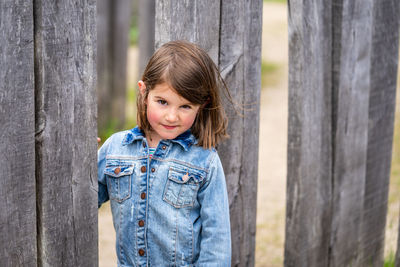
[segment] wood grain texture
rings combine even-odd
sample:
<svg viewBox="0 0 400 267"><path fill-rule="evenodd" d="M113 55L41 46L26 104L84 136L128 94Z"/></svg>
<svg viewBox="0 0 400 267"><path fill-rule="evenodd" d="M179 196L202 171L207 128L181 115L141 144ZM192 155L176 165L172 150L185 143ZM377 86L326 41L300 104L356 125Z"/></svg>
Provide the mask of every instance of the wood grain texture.
<svg viewBox="0 0 400 267"><path fill-rule="evenodd" d="M36 266L36 194L35 183L34 100L34 58L32 1L14 1L6 0L0 2L0 123L1 127L0 138L0 266L10 267L15 266Z"/></svg>
<svg viewBox="0 0 400 267"><path fill-rule="evenodd" d="M258 155L260 93L261 89L261 42L262 20L262 1L257 0L247 1L227 1L221 1L221 23L219 67L235 102L239 105L235 108L226 100L224 105L229 119L228 131L230 138L219 146L218 149L224 169L227 182L230 206L232 241L232 266L255 266L255 237L256 223ZM240 114L243 107L243 115Z"/></svg>
<svg viewBox="0 0 400 267"><path fill-rule="evenodd" d="M139 0L139 6L138 4L139 10L139 19L138 23L139 29L139 37L138 41L139 51L139 61L138 63L139 67L139 71L138 75L139 79L140 79L146 66L148 61L154 52L155 34L155 0Z"/></svg>
<svg viewBox="0 0 400 267"><path fill-rule="evenodd" d="M127 79L127 60L129 41L129 31L130 25L132 0L126 0L111 1L107 0L99 0L97 9L98 15L98 20L97 24L98 32L98 62L97 66L98 80L97 88L98 92L98 123L99 129L105 129L111 125L119 130L124 126L125 120L126 93Z"/></svg>
<svg viewBox="0 0 400 267"><path fill-rule="evenodd" d="M38 245L38 266L98 266L97 231L96 136L96 97L95 93L96 73L95 61L96 55L96 22L96 0L78 1L59 1L41 0L35 2L35 35L36 129L36 157Z"/></svg>
<svg viewBox="0 0 400 267"><path fill-rule="evenodd" d="M383 266L384 241L388 196L393 136L395 100L398 60L399 38L400 1L385 0L375 1L371 14L372 18L372 24L370 81L368 140L366 174L364 190L362 237L362 246L360 250L362 257L362 261L359 266L365 266L368 264L374 266Z"/></svg>
<svg viewBox="0 0 400 267"><path fill-rule="evenodd" d="M359 245L361 241L361 228L363 217L364 183L365 185L368 131L368 105L370 82L371 50L372 37L371 33L372 21L371 13L373 4L373 0L350 1L337 1L333 9L335 18L333 22L333 27L338 34L334 35L333 46L334 55L333 64L334 77L333 81L334 109L335 116L333 122L333 172L332 219L330 249L330 266L357 266L360 255Z"/></svg>
<svg viewBox="0 0 400 267"><path fill-rule="evenodd" d="M287 188L286 230L285 245L285 266L328 266L331 212L332 184L332 135L332 66L331 62L332 32L332 8L327 1L305 1L289 0L289 120L288 131Z"/></svg>
<svg viewBox="0 0 400 267"><path fill-rule="evenodd" d="M218 63L219 43L219 27L220 5L219 1L205 0L201 1L197 0L184 0L180 1L166 0L156 0L156 7L155 34L155 49L159 48L164 43L174 40L185 40L196 43L206 50L215 62Z"/></svg>
<svg viewBox="0 0 400 267"><path fill-rule="evenodd" d="M399 32L399 3L392 1L359 1L337 0L325 8L331 11L324 19L312 17L323 12L310 10L299 1L290 1L289 37L295 37L290 39L290 79L288 169L288 198L285 255L285 266L383 266L383 251L393 130ZM327 77L331 84L320 85L327 93L326 99L311 97L308 93L310 85L297 80L304 75L308 81L320 84L318 76L323 74L323 66L309 60L316 55L308 55L308 47L326 54L324 66L328 66ZM312 112L303 112L310 106L321 105L324 123L329 124L322 129L327 136L322 144L328 147L323 155L318 154L319 147L301 146L311 138L319 140L320 129L312 129L321 123ZM319 176L313 178L314 182L320 180L324 186L308 184L309 170L300 173L304 164L313 166L313 170L323 170ZM316 29L308 31L311 20L315 26L322 22L329 31L328 36ZM326 206L315 218L310 212L317 204ZM315 47L310 39L317 36L322 39L320 45ZM306 74L310 68L316 72ZM315 231L321 226L324 232ZM304 128L311 129L304 135ZM318 194L325 198L317 199ZM301 149L293 149L300 145Z"/></svg>

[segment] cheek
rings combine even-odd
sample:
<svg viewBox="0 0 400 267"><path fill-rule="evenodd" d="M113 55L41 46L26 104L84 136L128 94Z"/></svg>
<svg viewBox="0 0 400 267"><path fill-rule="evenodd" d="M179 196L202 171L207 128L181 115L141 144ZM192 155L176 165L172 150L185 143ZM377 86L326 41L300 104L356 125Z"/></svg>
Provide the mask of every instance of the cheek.
<svg viewBox="0 0 400 267"><path fill-rule="evenodd" d="M147 112L147 118L150 124L157 123L160 119L160 114L152 109L148 109Z"/></svg>
<svg viewBox="0 0 400 267"><path fill-rule="evenodd" d="M187 116L186 117L182 119L182 121L185 127L190 128L191 128L195 120L196 116L196 114L191 114L193 115Z"/></svg>

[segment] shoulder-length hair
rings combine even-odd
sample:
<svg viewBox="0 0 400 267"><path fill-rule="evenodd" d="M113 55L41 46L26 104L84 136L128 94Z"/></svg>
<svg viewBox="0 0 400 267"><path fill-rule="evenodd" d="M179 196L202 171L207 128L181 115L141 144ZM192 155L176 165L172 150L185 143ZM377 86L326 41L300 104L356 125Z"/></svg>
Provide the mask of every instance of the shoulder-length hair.
<svg viewBox="0 0 400 267"><path fill-rule="evenodd" d="M196 118L191 128L191 132L198 139L198 145L208 149L215 146L222 140L228 137L226 130L227 126L227 118L221 102L220 94L220 90L225 90L230 101L231 98L227 87L220 74L218 69L212 60L205 51L194 44L184 41L172 41L161 46L153 55L150 59L143 73L142 80L146 86L144 94L138 94L137 101L137 121L139 128L143 130L147 136L152 129L147 119L147 113L145 101L149 92L158 84L166 83L175 90L177 94L194 104L200 104L200 108Z"/></svg>

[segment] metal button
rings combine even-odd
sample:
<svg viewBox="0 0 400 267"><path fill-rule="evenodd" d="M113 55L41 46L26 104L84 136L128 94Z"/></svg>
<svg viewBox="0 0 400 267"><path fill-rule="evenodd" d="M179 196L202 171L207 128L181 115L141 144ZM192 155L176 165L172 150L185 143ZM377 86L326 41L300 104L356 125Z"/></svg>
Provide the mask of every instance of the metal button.
<svg viewBox="0 0 400 267"><path fill-rule="evenodd" d="M138 223L139 226L142 227L145 225L144 221L142 220L141 219Z"/></svg>
<svg viewBox="0 0 400 267"><path fill-rule="evenodd" d="M151 172L155 172L155 168L151 168Z"/></svg>
<svg viewBox="0 0 400 267"><path fill-rule="evenodd" d="M140 196L142 198L140 199L145 199L146 197L146 193L142 192Z"/></svg>
<svg viewBox="0 0 400 267"><path fill-rule="evenodd" d="M143 249L139 249L138 253L139 253L140 256L144 256L145 252Z"/></svg>
<svg viewBox="0 0 400 267"><path fill-rule="evenodd" d="M114 171L114 172L117 176L121 171L120 167L117 167Z"/></svg>
<svg viewBox="0 0 400 267"><path fill-rule="evenodd" d="M166 148L165 144L164 146L163 144L162 149L165 150Z"/></svg>
<svg viewBox="0 0 400 267"><path fill-rule="evenodd" d="M142 143L143 147L146 147L146 143L144 142Z"/></svg>
<svg viewBox="0 0 400 267"><path fill-rule="evenodd" d="M142 174L143 173L146 172L146 166L142 166L141 169Z"/></svg>

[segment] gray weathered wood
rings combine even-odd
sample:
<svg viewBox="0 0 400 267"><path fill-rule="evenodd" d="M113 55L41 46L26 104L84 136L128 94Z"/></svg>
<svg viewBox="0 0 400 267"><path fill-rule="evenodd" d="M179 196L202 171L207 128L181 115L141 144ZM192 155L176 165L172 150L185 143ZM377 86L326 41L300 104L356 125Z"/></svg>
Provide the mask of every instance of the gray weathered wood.
<svg viewBox="0 0 400 267"><path fill-rule="evenodd" d="M96 0L79 1L62 1L42 0L35 2L35 53L36 67L35 71L36 95L36 156L38 247L38 266L98 266L97 234L97 211L96 130L96 99L95 95L96 71L95 63L96 53Z"/></svg>
<svg viewBox="0 0 400 267"><path fill-rule="evenodd" d="M285 266L328 266L328 257L330 233L332 186L332 164L331 160L332 148L331 124L332 108L331 89L332 85L331 60L331 16L332 10L328 1L305 1L289 0L289 109L287 175L287 200L286 221Z"/></svg>
<svg viewBox="0 0 400 267"><path fill-rule="evenodd" d="M289 114L288 179L288 198L285 255L285 266L383 266L383 251L392 140L393 131L394 99L396 84L399 14L399 3L391 1L361 1L337 0L323 8L329 13L323 16L322 10L311 10L299 1L290 1L290 91ZM317 141L322 133L326 139L321 143L325 150L324 154L319 154L320 148L302 144ZM317 82L317 87L311 89L325 94L326 98L316 98L309 94L310 86ZM317 64L309 50L323 58L323 64ZM319 83L322 73L328 78L328 83ZM326 27L328 32L320 32L312 27ZM318 214L311 214L316 205L320 208ZM310 42L310 38L314 39L323 38L318 42ZM317 105L322 110L314 110ZM314 127L324 125L322 129Z"/></svg>
<svg viewBox="0 0 400 267"><path fill-rule="evenodd" d="M393 136L396 84L398 61L399 37L400 5L399 1L384 0L378 1L375 0L372 12L372 24L370 81L369 114L368 141L367 160L363 207L362 244L360 250L362 257L359 267L368 265L377 266L383 266L384 241L390 172Z"/></svg>
<svg viewBox="0 0 400 267"><path fill-rule="evenodd" d="M216 64L218 63L219 43L219 32L220 4L218 1L206 0L205 1L193 0L176 1L170 0L156 0L156 7L155 30L155 48L159 48L162 44L172 40L185 40L199 44L204 49L207 51Z"/></svg>
<svg viewBox="0 0 400 267"><path fill-rule="evenodd" d="M232 247L232 266L254 266L256 215L257 183L259 110L259 97L261 86L261 44L262 0L242 1L158 1L156 3L156 15L155 42L157 47L170 40L183 39L197 43L206 50L218 65L229 87L235 102L244 108L244 116L240 116L227 101L225 104L230 122L228 130L231 138L218 148L220 156L224 166L228 189L231 213Z"/></svg>
<svg viewBox="0 0 400 267"><path fill-rule="evenodd" d="M1 127L0 138L0 266L10 267L15 266L36 266L36 214L35 163L35 152L34 129L35 125L34 110L34 65L33 24L32 1L25 2L6 0L0 2L0 123Z"/></svg>
<svg viewBox="0 0 400 267"><path fill-rule="evenodd" d="M229 102L225 103L226 108L229 119L228 132L231 138L219 146L219 152L226 176L229 196L231 221L232 243L232 266L255 266L255 240L256 222L258 155L260 93L261 89L261 45L262 23L262 0L240 1L226 0L221 2L221 21L219 67L235 102L242 106L244 115L240 117ZM235 108L240 112L240 106Z"/></svg>
<svg viewBox="0 0 400 267"><path fill-rule="evenodd" d="M111 126L121 129L124 125L125 121L127 60L127 54L129 43L129 33L131 14L131 0L120 0L116 1L102 0L98 0L98 60L97 68L98 78L98 124L100 131Z"/></svg>
<svg viewBox="0 0 400 267"><path fill-rule="evenodd" d="M364 187L366 176L366 167L368 132L368 108L370 85L371 48L372 36L371 32L372 22L371 12L373 4L372 0L345 0L333 7L333 25L335 32L332 48L334 52L333 64L333 92L334 112L335 116L332 121L333 145L332 157L333 165L333 183L331 236L329 261L331 266L360 266L360 258L361 227L363 220Z"/></svg>
<svg viewBox="0 0 400 267"><path fill-rule="evenodd" d="M139 70L138 77L140 78L143 73L144 69L146 66L148 61L154 52L155 32L155 0L139 0L139 19L138 23L139 29L139 37L138 41L139 49Z"/></svg>

